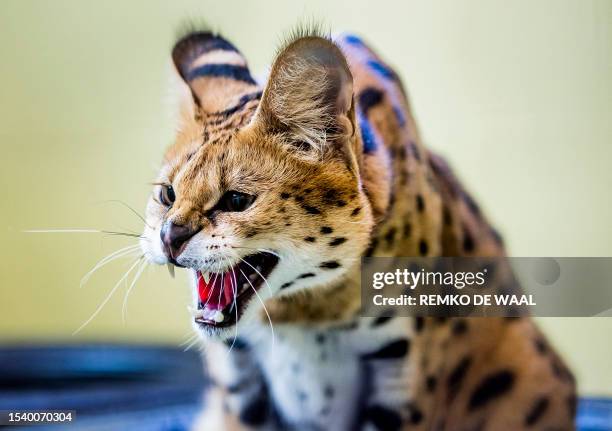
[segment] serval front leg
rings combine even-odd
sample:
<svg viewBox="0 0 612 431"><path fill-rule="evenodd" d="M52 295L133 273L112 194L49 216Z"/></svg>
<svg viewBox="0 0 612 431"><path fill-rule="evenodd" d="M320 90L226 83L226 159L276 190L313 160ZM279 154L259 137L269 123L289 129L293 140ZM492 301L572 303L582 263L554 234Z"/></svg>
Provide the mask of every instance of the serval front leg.
<svg viewBox="0 0 612 431"><path fill-rule="evenodd" d="M269 400L268 389L260 369L248 346L238 338L230 352L231 343L215 342L207 343L204 353L205 366L212 383L205 394L203 411L198 415L193 427L194 431L227 430L244 430L271 431L277 429Z"/></svg>

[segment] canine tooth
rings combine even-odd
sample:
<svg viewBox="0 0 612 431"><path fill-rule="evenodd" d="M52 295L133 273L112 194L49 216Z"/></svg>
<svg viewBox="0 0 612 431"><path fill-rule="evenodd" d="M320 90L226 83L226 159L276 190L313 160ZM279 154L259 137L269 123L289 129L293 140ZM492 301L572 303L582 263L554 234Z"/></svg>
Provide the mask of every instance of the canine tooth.
<svg viewBox="0 0 612 431"><path fill-rule="evenodd" d="M174 265L170 263L166 263L168 264L166 265L169 273L172 278L176 277L175 276Z"/></svg>
<svg viewBox="0 0 612 431"><path fill-rule="evenodd" d="M207 272L202 273L203 278L206 283L208 284L210 280L210 274L207 270Z"/></svg>
<svg viewBox="0 0 612 431"><path fill-rule="evenodd" d="M202 312L203 318L209 320L214 320L215 310L214 310L207 307L202 310Z"/></svg>
<svg viewBox="0 0 612 431"><path fill-rule="evenodd" d="M215 322L220 323L224 321L225 317L222 311L218 310L214 313L213 319Z"/></svg>

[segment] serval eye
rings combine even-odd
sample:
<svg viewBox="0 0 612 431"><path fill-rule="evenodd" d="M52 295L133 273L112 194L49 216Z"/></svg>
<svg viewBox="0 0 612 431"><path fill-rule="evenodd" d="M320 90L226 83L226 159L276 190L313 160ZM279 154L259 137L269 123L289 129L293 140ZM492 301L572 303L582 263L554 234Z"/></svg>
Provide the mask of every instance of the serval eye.
<svg viewBox="0 0 612 431"><path fill-rule="evenodd" d="M223 211L238 212L246 210L250 206L254 200L255 196L235 191L229 191L224 194L219 203L219 209Z"/></svg>
<svg viewBox="0 0 612 431"><path fill-rule="evenodd" d="M170 185L165 185L161 187L161 188L159 197L162 204L166 206L172 206L172 205L175 200L175 193L172 186Z"/></svg>

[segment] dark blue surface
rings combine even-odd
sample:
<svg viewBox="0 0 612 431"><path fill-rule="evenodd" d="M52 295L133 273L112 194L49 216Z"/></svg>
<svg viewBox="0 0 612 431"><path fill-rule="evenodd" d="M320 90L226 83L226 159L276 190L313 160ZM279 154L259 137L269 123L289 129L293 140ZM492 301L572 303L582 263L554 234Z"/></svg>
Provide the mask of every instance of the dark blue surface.
<svg viewBox="0 0 612 431"><path fill-rule="evenodd" d="M76 410L77 418L71 429L119 430L123 429L174 430L187 429L201 402L201 396L205 383L200 358L196 352L184 352L177 348L93 345L87 346L39 347L0 348L0 410Z"/></svg>
<svg viewBox="0 0 612 431"><path fill-rule="evenodd" d="M202 404L202 393L205 381L199 356L196 352L185 352L176 348L144 347L105 345L84 346L0 348L0 410L46 410L57 409L76 410L76 422L70 426L37 426L35 430L56 429L100 430L171 431L187 430ZM612 400L600 398L587 398L580 401L578 409L578 430L583 431L612 431Z"/></svg>

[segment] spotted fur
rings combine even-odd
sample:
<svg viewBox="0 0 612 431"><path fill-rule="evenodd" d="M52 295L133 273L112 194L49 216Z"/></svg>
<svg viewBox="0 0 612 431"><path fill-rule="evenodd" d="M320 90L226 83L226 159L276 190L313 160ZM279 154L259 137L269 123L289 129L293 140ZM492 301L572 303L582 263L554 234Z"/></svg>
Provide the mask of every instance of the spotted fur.
<svg viewBox="0 0 612 431"><path fill-rule="evenodd" d="M267 82L261 86L253 78L242 55L227 40L206 31L189 33L172 50L180 101L180 122L175 143L168 149L147 212L143 248L150 261L168 263L160 242L161 226L170 222L196 231L174 263L195 269L222 269L258 249L274 250L281 258L262 292L267 310L254 298L235 328L205 330L195 325L203 340L206 367L212 381L196 428L204 430L240 429L353 430L569 430L574 428L575 396L574 378L529 318L440 318L360 317L359 265L361 256L500 256L504 254L501 238L443 160L424 147L398 75L356 35L339 35L335 40L308 30L291 38L278 53ZM252 206L245 212L225 213L215 210L216 203L226 190L238 190L257 196ZM156 198L162 186L172 185L177 200L169 207ZM276 330L273 345L267 312Z"/></svg>

